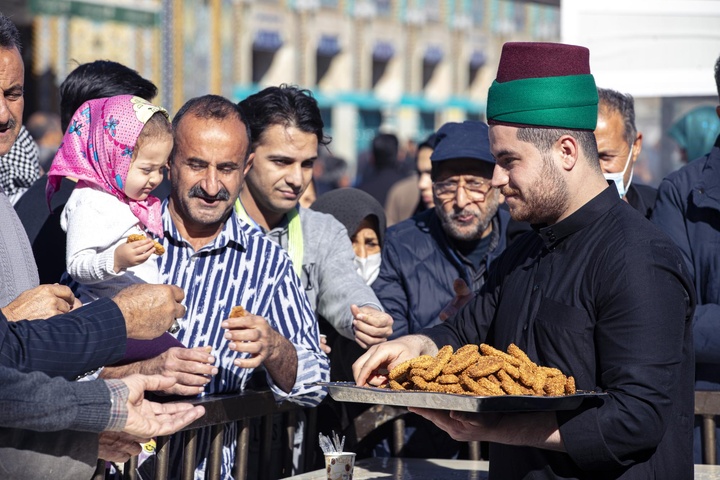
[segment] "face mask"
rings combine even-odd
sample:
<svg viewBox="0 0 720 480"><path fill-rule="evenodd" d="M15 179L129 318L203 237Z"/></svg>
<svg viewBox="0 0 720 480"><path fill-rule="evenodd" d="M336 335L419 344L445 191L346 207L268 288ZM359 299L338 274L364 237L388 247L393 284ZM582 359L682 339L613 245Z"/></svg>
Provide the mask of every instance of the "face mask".
<svg viewBox="0 0 720 480"><path fill-rule="evenodd" d="M628 168L631 164L631 159L634 146L631 146L625 166L622 172L614 173L604 173L604 176L607 181L613 181L615 184L621 198L623 198L631 184L633 173L633 169L631 166L631 171L629 179L627 185L624 185L624 176Z"/></svg>
<svg viewBox="0 0 720 480"><path fill-rule="evenodd" d="M381 253L370 255L366 258L356 256L354 259L354 263L358 273L365 281L366 285L371 285L375 280L378 277L381 263Z"/></svg>

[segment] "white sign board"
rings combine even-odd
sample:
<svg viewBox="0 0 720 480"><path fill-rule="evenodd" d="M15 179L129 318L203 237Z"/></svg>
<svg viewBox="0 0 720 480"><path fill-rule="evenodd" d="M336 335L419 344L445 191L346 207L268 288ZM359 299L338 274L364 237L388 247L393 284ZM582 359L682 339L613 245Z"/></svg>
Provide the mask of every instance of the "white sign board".
<svg viewBox="0 0 720 480"><path fill-rule="evenodd" d="M591 70L598 86L613 89L640 97L712 96L718 95L714 79L714 65L720 55L720 0L561 0L561 42L585 46L590 49Z"/></svg>

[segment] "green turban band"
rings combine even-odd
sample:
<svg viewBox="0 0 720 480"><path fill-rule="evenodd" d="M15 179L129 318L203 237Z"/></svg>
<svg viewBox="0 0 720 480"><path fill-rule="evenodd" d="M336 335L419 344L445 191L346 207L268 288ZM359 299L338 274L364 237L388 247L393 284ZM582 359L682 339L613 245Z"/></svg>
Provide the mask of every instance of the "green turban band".
<svg viewBox="0 0 720 480"><path fill-rule="evenodd" d="M594 78L591 74L519 79L501 83L494 81L489 90L487 106L488 123L513 124L592 131L596 128L598 96Z"/></svg>

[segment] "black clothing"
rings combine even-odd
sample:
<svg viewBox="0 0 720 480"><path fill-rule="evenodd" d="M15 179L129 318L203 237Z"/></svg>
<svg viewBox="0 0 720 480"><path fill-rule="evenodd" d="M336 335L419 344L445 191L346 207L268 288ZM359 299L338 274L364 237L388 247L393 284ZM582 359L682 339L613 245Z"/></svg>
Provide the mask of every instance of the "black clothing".
<svg viewBox="0 0 720 480"><path fill-rule="evenodd" d="M384 208L388 192L393 185L407 176L406 174L398 169L392 167L381 169L373 169L371 173L364 177L357 188L368 193L380 203Z"/></svg>
<svg viewBox="0 0 720 480"><path fill-rule="evenodd" d="M558 368L574 377L579 390L602 390L609 394L600 402L586 402L579 410L557 412L557 420L567 453L532 448L490 444L490 479L684 479L693 477L692 438L694 391L692 327L695 293L679 251L669 238L618 197L617 190L609 187L566 219L552 226L536 227L537 235L522 235L496 262L482 291L452 319L425 331L438 346L485 342L503 350L514 342L539 364Z"/></svg>
<svg viewBox="0 0 720 480"><path fill-rule="evenodd" d="M657 195L657 189L647 185L632 183L628 189L626 195L628 203L642 214L645 218L650 219Z"/></svg>

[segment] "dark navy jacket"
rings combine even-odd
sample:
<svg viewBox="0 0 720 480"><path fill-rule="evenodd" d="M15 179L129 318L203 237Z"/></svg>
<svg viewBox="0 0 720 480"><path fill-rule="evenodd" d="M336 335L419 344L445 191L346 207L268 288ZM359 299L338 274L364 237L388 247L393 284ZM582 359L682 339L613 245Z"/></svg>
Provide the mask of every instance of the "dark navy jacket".
<svg viewBox="0 0 720 480"><path fill-rule="evenodd" d="M463 278L474 292L478 292L487 277L487 271L495 259L507 246L506 234L510 217L508 212L501 208L493 219L493 238L481 268L475 270L467 259L463 259L450 245L434 209L427 210L390 228L387 232L382 254L381 272L372 287L385 310L394 320L392 338L414 333L424 328L439 323L438 313L454 298L453 283L456 278Z"/></svg>
<svg viewBox="0 0 720 480"><path fill-rule="evenodd" d="M720 136L709 154L691 162L679 170L668 175L659 186L657 200L651 220L668 234L679 247L694 282L697 300L693 326L696 361L696 390L720 390Z"/></svg>

